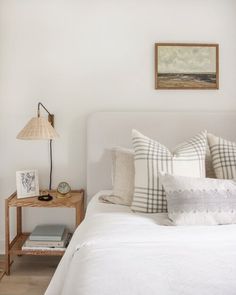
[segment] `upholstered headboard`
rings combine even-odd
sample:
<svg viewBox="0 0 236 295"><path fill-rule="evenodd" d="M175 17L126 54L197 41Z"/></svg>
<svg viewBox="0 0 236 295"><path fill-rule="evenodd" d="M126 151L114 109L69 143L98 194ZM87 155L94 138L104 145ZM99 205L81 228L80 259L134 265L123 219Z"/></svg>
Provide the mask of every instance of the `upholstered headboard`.
<svg viewBox="0 0 236 295"><path fill-rule="evenodd" d="M110 149L115 146L132 147L131 136L131 129L136 129L148 136L166 145L170 148L201 131L205 129L212 133L214 133L227 139L236 141L236 112L99 112L89 115L87 127L87 197L88 201L99 190L111 188L111 164Z"/></svg>

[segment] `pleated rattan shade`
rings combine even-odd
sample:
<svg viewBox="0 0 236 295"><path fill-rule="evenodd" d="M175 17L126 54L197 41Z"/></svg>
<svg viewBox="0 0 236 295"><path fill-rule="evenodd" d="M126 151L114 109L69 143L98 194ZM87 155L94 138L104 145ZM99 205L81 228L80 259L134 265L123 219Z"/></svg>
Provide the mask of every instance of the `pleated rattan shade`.
<svg viewBox="0 0 236 295"><path fill-rule="evenodd" d="M17 139L30 140L42 140L46 139L47 140L58 138L59 136L55 130L45 117L34 117L27 123L25 127L21 130L17 136Z"/></svg>

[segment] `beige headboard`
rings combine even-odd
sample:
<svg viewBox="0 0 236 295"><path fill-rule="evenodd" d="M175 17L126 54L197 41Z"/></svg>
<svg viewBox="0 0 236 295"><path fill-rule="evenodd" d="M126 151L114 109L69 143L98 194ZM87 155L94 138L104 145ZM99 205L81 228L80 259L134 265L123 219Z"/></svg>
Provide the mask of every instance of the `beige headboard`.
<svg viewBox="0 0 236 295"><path fill-rule="evenodd" d="M148 136L166 145L170 148L201 131L205 129L210 132L228 139L236 141L236 112L99 112L90 115L88 119L87 130L87 197L88 201L99 190L111 188L111 166L110 149L114 146L132 147L131 136L131 129L136 129Z"/></svg>

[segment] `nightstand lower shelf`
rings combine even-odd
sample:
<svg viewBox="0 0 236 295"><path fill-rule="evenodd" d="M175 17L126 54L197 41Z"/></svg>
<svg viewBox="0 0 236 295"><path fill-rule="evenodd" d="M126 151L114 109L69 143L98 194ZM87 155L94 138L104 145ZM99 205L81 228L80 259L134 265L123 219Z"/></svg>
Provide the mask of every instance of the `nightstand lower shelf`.
<svg viewBox="0 0 236 295"><path fill-rule="evenodd" d="M40 201L37 197L33 197L24 199L18 199L16 192L6 199L5 204L5 241L6 245L5 249L6 253L5 258L6 264L5 271L8 276L10 273L10 268L12 260L15 255L19 255L50 256L63 256L66 250L59 250L56 248L42 250L44 249L21 249L27 239L30 233L22 233L22 208L30 207L39 208L73 208L75 211L75 228L80 224L83 219L84 215L84 190L82 189L80 190L72 190L70 194L70 198L57 198L57 194L56 191L48 191L53 197L52 201L46 202ZM11 241L10 226L10 208L16 208L16 235Z"/></svg>
<svg viewBox="0 0 236 295"><path fill-rule="evenodd" d="M35 250L23 250L22 247L25 242L29 236L31 234L27 233L21 233L20 235L16 236L14 240L11 242L9 252L14 255L29 255L38 256L42 255L53 256L63 256L63 255L65 251L63 250L58 250L54 249L50 250L41 250L43 249Z"/></svg>

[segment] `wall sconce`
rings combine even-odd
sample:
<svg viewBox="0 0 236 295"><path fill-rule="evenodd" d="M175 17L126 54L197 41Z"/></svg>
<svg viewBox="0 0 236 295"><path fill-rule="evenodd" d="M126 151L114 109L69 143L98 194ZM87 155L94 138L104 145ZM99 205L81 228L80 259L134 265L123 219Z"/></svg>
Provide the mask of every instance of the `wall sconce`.
<svg viewBox="0 0 236 295"><path fill-rule="evenodd" d="M49 190L51 190L52 186L52 140L58 138L59 136L55 130L54 127L54 115L50 113L44 105L40 102L38 103L37 116L38 117L33 117L19 133L16 138L18 139L25 140L49 140L50 156L50 169L49 186ZM41 107L47 112L48 116L48 118L42 117L40 115L40 107Z"/></svg>

